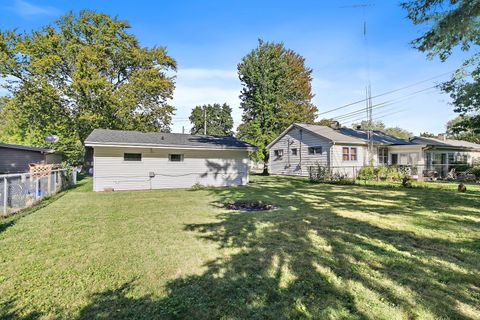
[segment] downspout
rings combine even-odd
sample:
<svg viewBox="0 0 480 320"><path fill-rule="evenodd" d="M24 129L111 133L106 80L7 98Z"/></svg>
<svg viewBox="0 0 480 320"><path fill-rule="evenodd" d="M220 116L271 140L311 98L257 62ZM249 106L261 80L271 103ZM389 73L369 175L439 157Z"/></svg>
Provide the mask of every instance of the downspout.
<svg viewBox="0 0 480 320"><path fill-rule="evenodd" d="M288 138L287 141L287 166L289 167L291 166L290 159L290 138Z"/></svg>
<svg viewBox="0 0 480 320"><path fill-rule="evenodd" d="M299 160L300 172L302 172L302 146L303 134L303 130L301 129L299 129L300 136L299 153Z"/></svg>

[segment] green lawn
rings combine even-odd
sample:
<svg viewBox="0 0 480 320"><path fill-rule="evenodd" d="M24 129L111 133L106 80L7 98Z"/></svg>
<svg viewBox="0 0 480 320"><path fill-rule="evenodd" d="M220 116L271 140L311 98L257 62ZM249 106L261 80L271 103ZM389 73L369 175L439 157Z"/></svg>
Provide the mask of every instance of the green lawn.
<svg viewBox="0 0 480 320"><path fill-rule="evenodd" d="M345 319L480 319L480 189L472 186L466 194L456 193L454 185L428 185L424 188L406 189L374 185L341 186L313 184L298 178L255 177L249 186L192 191L188 190L166 190L102 193L91 193L90 180L82 180L80 186L50 201L41 207L0 222L0 318L25 319L83 319L160 318L199 319L215 318L234 319L273 319L292 318ZM280 206L278 210L267 212L237 212L223 210L219 204L236 199L260 200Z"/></svg>

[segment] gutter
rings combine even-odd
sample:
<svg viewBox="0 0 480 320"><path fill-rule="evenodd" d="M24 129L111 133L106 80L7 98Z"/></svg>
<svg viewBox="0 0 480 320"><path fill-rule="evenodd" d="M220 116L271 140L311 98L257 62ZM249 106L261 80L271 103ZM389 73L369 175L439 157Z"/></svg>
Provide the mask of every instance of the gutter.
<svg viewBox="0 0 480 320"><path fill-rule="evenodd" d="M169 145L147 144L142 144L120 143L103 143L91 142L85 141L85 146L92 147L118 147L141 148L166 149L171 149L206 150L221 150L244 151L255 151L259 148L255 147L243 147L245 148L237 147L209 147L176 145Z"/></svg>

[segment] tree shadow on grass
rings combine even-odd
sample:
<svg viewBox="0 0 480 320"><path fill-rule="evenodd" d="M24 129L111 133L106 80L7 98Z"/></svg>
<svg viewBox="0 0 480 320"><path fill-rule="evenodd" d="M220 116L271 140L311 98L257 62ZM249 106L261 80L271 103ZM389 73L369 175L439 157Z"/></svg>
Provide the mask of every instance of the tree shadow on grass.
<svg viewBox="0 0 480 320"><path fill-rule="evenodd" d="M379 216L430 210L442 205L442 210L454 210L455 206L470 207L477 198L448 197L448 205L442 202L429 202L432 191L439 197L447 197L440 190L405 191L390 196L387 189L320 185L314 186L292 179L270 179L266 183L256 183L252 186L211 190L221 202L236 200L261 200L279 205L280 210L263 212L221 212L214 223L186 225L184 231L196 233L202 240L215 242L225 255L206 264L206 273L172 280L168 284L166 297L135 297L130 295L130 283L116 290L96 294L92 299L92 303L81 311L80 319L134 318L209 319L216 318L239 319L283 319L288 318L347 319L438 318L467 319L473 318L480 301L480 244L478 238L453 239L421 236L416 232L374 224L341 213L353 210Z"/></svg>

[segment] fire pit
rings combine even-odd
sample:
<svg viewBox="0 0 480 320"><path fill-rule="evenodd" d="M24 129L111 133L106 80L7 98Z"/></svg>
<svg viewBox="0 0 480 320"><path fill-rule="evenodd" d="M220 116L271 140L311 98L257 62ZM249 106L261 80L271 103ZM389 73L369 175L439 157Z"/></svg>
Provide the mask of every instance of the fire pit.
<svg viewBox="0 0 480 320"><path fill-rule="evenodd" d="M231 210L255 211L264 211L273 210L277 208L277 207L272 204L264 203L261 201L236 201L236 202L224 204L224 208Z"/></svg>

